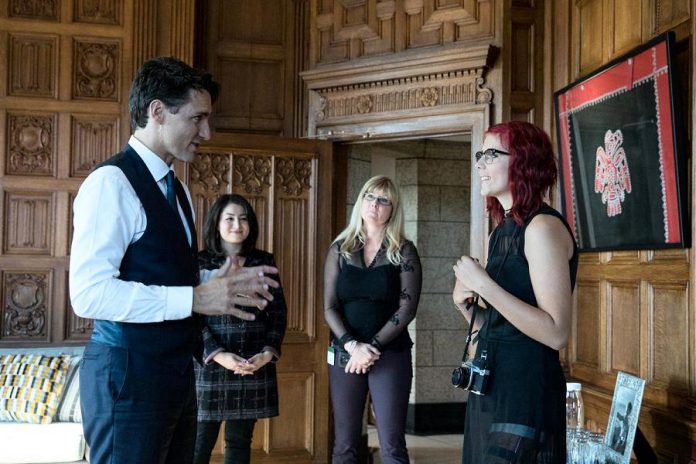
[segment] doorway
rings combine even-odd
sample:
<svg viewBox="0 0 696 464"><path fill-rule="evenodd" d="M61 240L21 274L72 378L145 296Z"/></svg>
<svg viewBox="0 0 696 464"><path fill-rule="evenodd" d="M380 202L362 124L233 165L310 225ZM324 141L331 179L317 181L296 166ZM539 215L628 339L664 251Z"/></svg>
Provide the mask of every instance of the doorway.
<svg viewBox="0 0 696 464"><path fill-rule="evenodd" d="M338 152L345 153L346 186L344 227L348 222L353 207L364 182L374 175L385 175L393 179L399 188L404 208L406 237L414 242L418 250L423 271L423 286L417 314L408 330L415 345L413 351L413 373L407 428L408 432L421 435L441 433L460 433L463 428L463 414L466 397L461 391L451 388L450 380L451 370L459 364L465 336L465 321L453 307L451 296L454 280L452 266L461 255L471 253L471 134L455 135L407 140L344 144Z"/></svg>

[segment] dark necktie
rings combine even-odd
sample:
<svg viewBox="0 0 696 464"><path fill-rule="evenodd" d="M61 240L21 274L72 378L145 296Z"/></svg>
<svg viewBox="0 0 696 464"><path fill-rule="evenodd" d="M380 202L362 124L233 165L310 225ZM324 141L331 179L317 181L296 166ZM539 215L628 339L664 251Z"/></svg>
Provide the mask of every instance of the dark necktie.
<svg viewBox="0 0 696 464"><path fill-rule="evenodd" d="M175 187L175 174L171 169L166 176L166 181L167 191L166 193L168 202L173 209L178 215L178 210L177 203Z"/></svg>

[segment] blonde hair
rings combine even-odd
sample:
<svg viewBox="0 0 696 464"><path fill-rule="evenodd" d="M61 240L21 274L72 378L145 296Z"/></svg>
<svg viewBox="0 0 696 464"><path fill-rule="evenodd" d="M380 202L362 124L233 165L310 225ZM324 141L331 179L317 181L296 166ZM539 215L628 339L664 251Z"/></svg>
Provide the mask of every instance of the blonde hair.
<svg viewBox="0 0 696 464"><path fill-rule="evenodd" d="M365 236L361 212L364 194L380 191L392 202L392 211L385 228L383 243L386 242L386 251L388 260L395 265L401 264L402 258L400 251L401 244L405 238L404 229L403 210L400 200L398 189L391 179L385 176L373 176L363 186L353 207L349 224L336 238L333 243L340 242L339 253L348 259L350 254L365 244Z"/></svg>

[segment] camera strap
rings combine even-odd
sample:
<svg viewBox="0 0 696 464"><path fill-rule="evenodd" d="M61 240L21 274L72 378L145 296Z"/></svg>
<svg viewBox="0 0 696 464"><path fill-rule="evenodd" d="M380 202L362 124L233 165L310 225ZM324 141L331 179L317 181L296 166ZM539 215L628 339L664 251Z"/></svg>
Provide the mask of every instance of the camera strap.
<svg viewBox="0 0 696 464"><path fill-rule="evenodd" d="M478 303L479 297L477 295L472 303L467 303L466 308L468 311L473 305L472 316L470 322L463 355L462 360L462 366L467 361L469 344L472 342L472 333L477 312L480 307ZM487 348L488 340L487 338L490 315L490 306L486 301L487 307L487 311L485 315L485 319L480 330L486 335L482 337L485 341L485 345L481 351L481 360L485 363L487 359ZM508 244L506 248L505 253L493 279L496 282L505 264L510 252L511 247L517 240L519 234L522 229L518 229L512 236L512 240ZM489 261L491 257L490 255L496 248L500 238L500 233L498 233L495 238L493 245L489 250Z"/></svg>

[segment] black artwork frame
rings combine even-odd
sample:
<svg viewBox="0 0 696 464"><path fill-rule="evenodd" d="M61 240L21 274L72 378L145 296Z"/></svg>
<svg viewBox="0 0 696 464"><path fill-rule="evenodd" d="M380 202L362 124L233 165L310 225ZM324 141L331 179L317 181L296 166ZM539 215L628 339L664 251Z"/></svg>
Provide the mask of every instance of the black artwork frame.
<svg viewBox="0 0 696 464"><path fill-rule="evenodd" d="M572 229L581 251L676 248L690 246L689 225L687 210L687 157L681 148L684 139L679 121L679 107L674 97L674 72L673 65L674 34L670 32L662 35L611 62L554 94L560 164L563 212Z"/></svg>

